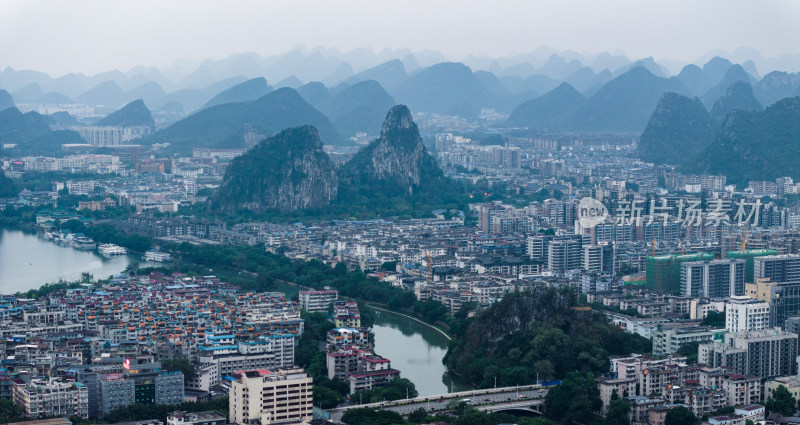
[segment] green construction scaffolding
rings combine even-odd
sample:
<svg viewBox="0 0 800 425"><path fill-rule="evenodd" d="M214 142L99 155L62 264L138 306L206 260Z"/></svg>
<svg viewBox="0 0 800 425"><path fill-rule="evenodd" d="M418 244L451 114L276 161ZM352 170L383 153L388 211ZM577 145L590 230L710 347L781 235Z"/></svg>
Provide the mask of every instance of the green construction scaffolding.
<svg viewBox="0 0 800 425"><path fill-rule="evenodd" d="M646 273L646 287L652 290L670 293L680 293L681 264L685 262L713 260L714 256L708 253L695 253L684 255L673 255L647 256Z"/></svg>
<svg viewBox="0 0 800 425"><path fill-rule="evenodd" d="M752 250L736 251L727 251L726 254L727 258L737 259L741 259L745 260L745 283L754 283L754 258L756 257L772 255L778 255L779 251L772 249L750 249Z"/></svg>

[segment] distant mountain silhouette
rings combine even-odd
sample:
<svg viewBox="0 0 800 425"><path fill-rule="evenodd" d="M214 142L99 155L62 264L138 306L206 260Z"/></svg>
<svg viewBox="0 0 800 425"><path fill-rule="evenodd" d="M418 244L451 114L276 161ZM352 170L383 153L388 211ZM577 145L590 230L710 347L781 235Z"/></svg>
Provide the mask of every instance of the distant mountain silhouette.
<svg viewBox="0 0 800 425"><path fill-rule="evenodd" d="M51 127L54 126L64 128L74 126L79 126L80 122L74 117L65 111L60 111L46 116L46 118Z"/></svg>
<svg viewBox="0 0 800 425"><path fill-rule="evenodd" d="M581 106L588 99L567 83L563 83L556 88L542 96L521 104L512 111L507 121L509 125L522 126L544 131L551 131L561 129L565 120Z"/></svg>
<svg viewBox="0 0 800 425"><path fill-rule="evenodd" d="M712 58L702 67L704 72L710 81L711 81L715 84L719 82L725 75L733 65L729 60L716 56Z"/></svg>
<svg viewBox="0 0 800 425"><path fill-rule="evenodd" d="M36 99L46 94L45 93L41 86L37 83L31 83L13 93L13 97L16 102L25 103L33 102Z"/></svg>
<svg viewBox="0 0 800 425"><path fill-rule="evenodd" d="M215 95L246 80L244 77L238 76L215 82L206 86L201 89L186 89L180 90L170 93L163 98L160 104L155 109L159 109L164 105L170 102L176 102L182 105L185 110L189 112L195 111L207 102Z"/></svg>
<svg viewBox="0 0 800 425"><path fill-rule="evenodd" d="M17 108L13 107L0 111L0 144L17 144L16 153L23 156L32 155L43 155L52 156L61 152L61 145L71 143L85 143L84 139L76 132L68 130L51 131L50 124L55 122L54 118L31 111L23 114Z"/></svg>
<svg viewBox="0 0 800 425"><path fill-rule="evenodd" d="M738 64L730 67L721 80L704 94L701 99L707 108L712 108L714 104L718 99L726 94L730 85L738 81L743 81L752 85L754 82L753 78Z"/></svg>
<svg viewBox="0 0 800 425"><path fill-rule="evenodd" d="M266 79L262 77L258 77L238 84L219 93L209 100L202 108L203 109L226 103L242 102L255 100L273 91L271 87L267 83Z"/></svg>
<svg viewBox="0 0 800 425"><path fill-rule="evenodd" d="M749 84L743 81L737 81L729 86L725 95L716 100L711 111L711 116L716 122L721 123L730 112L734 110L753 111L762 111L762 106L754 96L752 88Z"/></svg>
<svg viewBox="0 0 800 425"><path fill-rule="evenodd" d="M128 127L145 126L154 129L155 123L150 111L141 99L132 102L126 105L122 108L110 114L96 123L100 126L113 126Z"/></svg>
<svg viewBox="0 0 800 425"><path fill-rule="evenodd" d="M15 107L14 101L12 97L6 90L0 89L0 111L10 108Z"/></svg>
<svg viewBox="0 0 800 425"><path fill-rule="evenodd" d="M597 74L589 67L583 67L566 77L564 81L568 83L578 91L583 92L596 83Z"/></svg>
<svg viewBox="0 0 800 425"><path fill-rule="evenodd" d="M498 77L492 73L487 71L477 71L473 74L489 92L496 96L505 96L509 94L508 90Z"/></svg>
<svg viewBox="0 0 800 425"><path fill-rule="evenodd" d="M16 107L12 107L0 110L0 143L23 143L49 132L50 128L46 118L40 114L33 111L25 113L20 112Z"/></svg>
<svg viewBox="0 0 800 425"><path fill-rule="evenodd" d="M341 62L332 73L323 78L323 82L330 84L336 84L342 82L348 78L354 75L352 67L347 62Z"/></svg>
<svg viewBox="0 0 800 425"><path fill-rule="evenodd" d="M125 102L125 93L116 82L110 80L101 83L82 94L75 99L79 102L91 105L101 105L113 107L117 107Z"/></svg>
<svg viewBox="0 0 800 425"><path fill-rule="evenodd" d="M666 79L657 77L644 68L636 67L605 84L602 88L578 108L565 122L565 128L576 131L619 132L639 132L646 126L652 112L664 92L686 93L685 87L675 78Z"/></svg>
<svg viewBox="0 0 800 425"><path fill-rule="evenodd" d="M58 105L61 104L71 104L75 102L72 99L65 95L61 93L57 92L49 92L34 100L33 103L48 104Z"/></svg>
<svg viewBox="0 0 800 425"><path fill-rule="evenodd" d="M392 90L392 96L400 102L406 104L413 110L419 112L432 112L445 113L459 105L468 104L478 108L492 103L492 95L468 67L460 63L447 62L424 68L412 74Z"/></svg>
<svg viewBox="0 0 800 425"><path fill-rule="evenodd" d="M358 132L364 132L375 135L380 131L385 111L392 107L395 103L394 99L389 95L377 81L370 80L357 83L344 89L331 98L326 112L331 121L340 134L351 136Z"/></svg>
<svg viewBox="0 0 800 425"><path fill-rule="evenodd" d="M125 93L125 100L128 102L138 99L142 99L145 104L153 107L160 105L166 94L163 88L156 82L149 81L137 86Z"/></svg>
<svg viewBox="0 0 800 425"><path fill-rule="evenodd" d="M626 73L635 68L643 68L647 70L656 77L663 78L667 78L668 72L658 64L655 61L651 56L647 58L641 59L613 71L613 76L616 77Z"/></svg>
<svg viewBox="0 0 800 425"><path fill-rule="evenodd" d="M362 81L373 80L378 82L386 89L391 90L408 76L403 62L397 59L395 59L365 70L360 72L345 80L345 83L350 84Z"/></svg>
<svg viewBox="0 0 800 425"><path fill-rule="evenodd" d="M289 76L275 84L275 89L288 87L294 89L298 88L303 85L303 82L294 76Z"/></svg>
<svg viewBox="0 0 800 425"><path fill-rule="evenodd" d="M800 88L800 73L789 73L777 71L773 71L764 76L754 87L754 93L756 97L763 105L768 106L783 98L795 96Z"/></svg>
<svg viewBox="0 0 800 425"><path fill-rule="evenodd" d="M560 80L573 73L582 67L580 61L576 60L568 61L562 57L556 54L552 54L542 67L536 71L537 74L546 76L555 80Z"/></svg>
<svg viewBox="0 0 800 425"><path fill-rule="evenodd" d="M677 77L692 95L697 96L703 95L714 86L717 81L711 79L711 78L704 70L697 66L691 64L686 66L685 66L677 76Z"/></svg>
<svg viewBox="0 0 800 425"><path fill-rule="evenodd" d="M297 91L306 101L320 111L327 111L330 105L331 98L332 96L328 88L322 82L310 82L298 88Z"/></svg>
<svg viewBox="0 0 800 425"><path fill-rule="evenodd" d="M324 143L333 144L343 143L343 139L334 128L327 117L306 102L294 89L282 88L268 94L254 101L223 104L202 110L185 118L145 139L147 143L170 143L173 149L187 153L194 147L214 147L239 148L247 146L246 140L264 138L276 132L280 129L307 124L313 125L317 128Z"/></svg>

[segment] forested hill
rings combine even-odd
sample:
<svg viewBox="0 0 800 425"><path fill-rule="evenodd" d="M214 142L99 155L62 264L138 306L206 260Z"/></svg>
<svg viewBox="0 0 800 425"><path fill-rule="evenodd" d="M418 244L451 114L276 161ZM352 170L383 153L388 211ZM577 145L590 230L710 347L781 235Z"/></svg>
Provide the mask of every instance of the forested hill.
<svg viewBox="0 0 800 425"><path fill-rule="evenodd" d="M773 180L778 177L789 176L796 179L800 178L800 97L782 99L763 111L749 111L733 110L727 117L707 148L683 166L683 171L693 173L722 174L728 176L728 182L742 185L751 180Z"/></svg>
<svg viewBox="0 0 800 425"><path fill-rule="evenodd" d="M610 355L624 355L651 351L651 342L640 336L629 334L609 322L604 315L578 305L575 293L567 288L536 288L527 291L509 294L473 319L452 344L444 360L450 372L466 384L484 387L493 386L495 377L499 386L535 383L537 377L542 380L563 378L569 371L581 371L599 373L608 372Z"/></svg>

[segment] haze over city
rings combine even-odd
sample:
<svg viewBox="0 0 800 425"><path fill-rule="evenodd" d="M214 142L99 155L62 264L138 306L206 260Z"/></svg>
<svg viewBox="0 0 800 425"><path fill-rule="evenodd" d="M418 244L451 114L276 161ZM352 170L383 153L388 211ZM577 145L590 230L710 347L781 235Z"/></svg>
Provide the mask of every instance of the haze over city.
<svg viewBox="0 0 800 425"><path fill-rule="evenodd" d="M35 69L56 76L71 72L90 74L116 69L125 70L138 65L165 66L179 60L222 59L233 53L253 52L266 56L283 53L299 45L333 47L343 52L367 46L377 52L383 49L439 50L451 61L470 55L496 57L530 52L541 45L591 55L603 52L623 53L633 60L646 57L692 63L712 52L732 52L740 48L754 49L768 59L794 54L785 67L800 68L800 3L790 0L756 2L744 0L684 1L604 1L601 6L589 1L423 1L383 2L361 1L235 2L195 1L100 1L36 2L11 0L0 3L0 68ZM741 50L739 54L753 56L753 50Z"/></svg>

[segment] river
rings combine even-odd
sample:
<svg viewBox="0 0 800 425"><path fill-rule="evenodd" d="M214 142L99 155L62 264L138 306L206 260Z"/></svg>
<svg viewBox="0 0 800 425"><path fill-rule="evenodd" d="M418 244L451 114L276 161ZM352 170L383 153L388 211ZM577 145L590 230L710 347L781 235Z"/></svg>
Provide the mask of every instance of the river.
<svg viewBox="0 0 800 425"><path fill-rule="evenodd" d="M40 287L45 283L79 280L82 272L88 272L96 278L104 278L122 271L133 261L138 260L133 255L119 256L107 259L92 251L86 251L58 245L36 234L17 230L0 229L0 294L10 294ZM392 360L392 367L401 371L401 376L410 379L415 385L421 397L448 393L452 382L445 376L446 369L442 363L449 341L442 333L426 325L399 314L374 309L375 319L373 330L375 337L375 352ZM467 389L453 384L453 390Z"/></svg>
<svg viewBox="0 0 800 425"><path fill-rule="evenodd" d="M118 256L107 259L95 252L66 247L44 239L36 234L17 230L0 229L0 294L11 294L37 288L46 283L57 282L61 279L67 281L79 280L83 272L88 272L96 278L106 278L111 275L122 271L137 258L132 255Z"/></svg>
<svg viewBox="0 0 800 425"><path fill-rule="evenodd" d="M391 360L391 367L401 371L401 377L411 380L415 385L420 396L428 396L448 393L451 382L445 375L446 369L442 362L443 358L447 351L449 341L443 334L427 325L423 324L404 316L394 313L373 309L375 317L375 322L372 330L375 336L375 353ZM453 384L453 391L467 389Z"/></svg>

